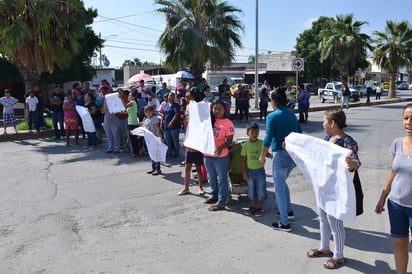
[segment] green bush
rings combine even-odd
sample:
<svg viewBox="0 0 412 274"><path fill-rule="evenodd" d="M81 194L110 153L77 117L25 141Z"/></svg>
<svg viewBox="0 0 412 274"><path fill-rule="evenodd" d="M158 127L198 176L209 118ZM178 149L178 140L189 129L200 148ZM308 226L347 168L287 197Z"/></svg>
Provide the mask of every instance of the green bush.
<svg viewBox="0 0 412 274"><path fill-rule="evenodd" d="M20 123L16 125L16 129L19 130L29 130L28 122L27 121L24 121L20 122ZM53 128L53 126L52 119L50 118L45 118L45 127L47 128L51 128L49 129Z"/></svg>

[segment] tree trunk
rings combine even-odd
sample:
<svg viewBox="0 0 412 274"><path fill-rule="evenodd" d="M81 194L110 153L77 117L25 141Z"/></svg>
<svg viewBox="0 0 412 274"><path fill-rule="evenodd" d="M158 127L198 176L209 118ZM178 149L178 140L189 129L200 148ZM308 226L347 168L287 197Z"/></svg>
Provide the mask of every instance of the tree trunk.
<svg viewBox="0 0 412 274"><path fill-rule="evenodd" d="M22 77L25 84L25 95L29 89L32 88L32 87L34 83L38 83L39 80L41 75L36 72L29 71L23 67L20 67L19 65L18 69Z"/></svg>
<svg viewBox="0 0 412 274"><path fill-rule="evenodd" d="M395 98L396 96L396 87L395 83L396 79L396 73L392 72L389 73L390 77L390 81L388 93L388 98Z"/></svg>
<svg viewBox="0 0 412 274"><path fill-rule="evenodd" d="M202 74L204 71L203 66L202 66L198 64L194 64L190 67L191 71L191 72L194 77L194 85L196 86L200 83L202 78Z"/></svg>

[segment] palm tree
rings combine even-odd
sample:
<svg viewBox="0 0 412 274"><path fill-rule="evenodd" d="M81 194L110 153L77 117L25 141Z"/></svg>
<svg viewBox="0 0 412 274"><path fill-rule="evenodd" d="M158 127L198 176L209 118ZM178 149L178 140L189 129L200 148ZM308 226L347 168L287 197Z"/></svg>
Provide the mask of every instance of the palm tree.
<svg viewBox="0 0 412 274"><path fill-rule="evenodd" d="M325 29L321 32L322 39L319 45L319 50L321 51L320 58L321 63L330 57L332 61L332 66L340 70L340 77L342 82L347 83L350 70L356 69L356 64L360 62L361 60L366 58L366 49L372 49L369 36L360 32L361 27L368 23L364 21L357 21L353 22L354 18L353 13L348 15L337 15L336 20L332 20L329 28Z"/></svg>
<svg viewBox="0 0 412 274"><path fill-rule="evenodd" d="M155 0L156 4L163 6L157 9L158 12L163 13L166 17L166 26L158 41L160 47L167 55L165 62L166 67L175 70L188 67L195 78L195 83L199 83L205 68L205 64L209 62L213 68L231 64L234 59L236 48L243 46L240 40L239 32L244 28L234 13L241 11L236 8L218 0Z"/></svg>
<svg viewBox="0 0 412 274"><path fill-rule="evenodd" d="M48 0L5 0L0 2L0 55L16 66L24 80L26 85L26 91L33 82L37 82L43 72L53 72L55 64L63 69L69 65L73 56L81 50L81 46L78 41L83 37L86 30L86 24L90 24L90 18L84 8L83 2L79 0L66 0L62 1Z"/></svg>
<svg viewBox="0 0 412 274"><path fill-rule="evenodd" d="M395 88L396 75L402 66L410 67L412 63L412 29L408 21L404 20L398 23L388 20L390 21L386 21L385 32L377 31L374 32L376 45L373 59L377 64L389 74L390 82L388 96L392 98L396 96L396 86Z"/></svg>

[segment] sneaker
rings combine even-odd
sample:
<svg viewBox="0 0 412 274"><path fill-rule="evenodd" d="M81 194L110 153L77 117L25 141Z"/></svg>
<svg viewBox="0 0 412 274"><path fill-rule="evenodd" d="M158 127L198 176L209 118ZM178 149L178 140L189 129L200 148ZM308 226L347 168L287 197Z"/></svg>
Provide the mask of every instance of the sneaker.
<svg viewBox="0 0 412 274"><path fill-rule="evenodd" d="M247 215L255 215L256 213L256 208L254 207L249 207L249 209L244 213Z"/></svg>
<svg viewBox="0 0 412 274"><path fill-rule="evenodd" d="M290 223L286 225L284 225L279 221L280 222L276 222L272 223L272 227L273 225L274 229L284 231L286 232L290 232L292 230L291 227Z"/></svg>
<svg viewBox="0 0 412 274"><path fill-rule="evenodd" d="M147 174L151 174L157 170L150 170L145 173Z"/></svg>
<svg viewBox="0 0 412 274"><path fill-rule="evenodd" d="M256 208L255 215L256 217L260 217L264 215L264 210L260 208Z"/></svg>
<svg viewBox="0 0 412 274"><path fill-rule="evenodd" d="M50 138L53 140L57 140L61 138L60 137L54 136Z"/></svg>
<svg viewBox="0 0 412 274"><path fill-rule="evenodd" d="M63 140L66 138L64 136L60 136L60 139Z"/></svg>
<svg viewBox="0 0 412 274"><path fill-rule="evenodd" d="M295 218L295 216L293 210L292 210L288 212L288 219L291 220ZM280 217L280 213L278 210L276 215L278 215L276 216L280 218L281 216Z"/></svg>

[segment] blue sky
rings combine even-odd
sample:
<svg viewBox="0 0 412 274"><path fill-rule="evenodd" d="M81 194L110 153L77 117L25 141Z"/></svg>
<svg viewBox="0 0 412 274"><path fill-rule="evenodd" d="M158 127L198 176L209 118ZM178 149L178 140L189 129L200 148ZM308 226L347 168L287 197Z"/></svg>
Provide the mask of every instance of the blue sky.
<svg viewBox="0 0 412 274"><path fill-rule="evenodd" d="M361 31L371 35L376 30L383 31L386 20L400 21L407 20L412 24L412 0L402 0L381 1L373 0L310 0L279 1L275 0L259 0L259 53L286 51L290 51L294 49L298 35L306 29L310 28L312 22L321 16L335 17L339 14L353 13L356 20L369 22ZM92 7L97 9L99 14L92 27L97 34L101 33L101 37L106 40L102 53L106 55L111 63L111 67L119 67L124 60L138 58L142 61L149 61L159 63L164 57L157 45L157 41L164 28L165 21L163 16L154 12L157 6L150 0L84 0L85 7ZM227 0L228 3L243 11L237 15L244 25L244 32L241 33L243 48L238 50L236 60L240 62L246 62L249 55L254 55L255 49L255 0Z"/></svg>

